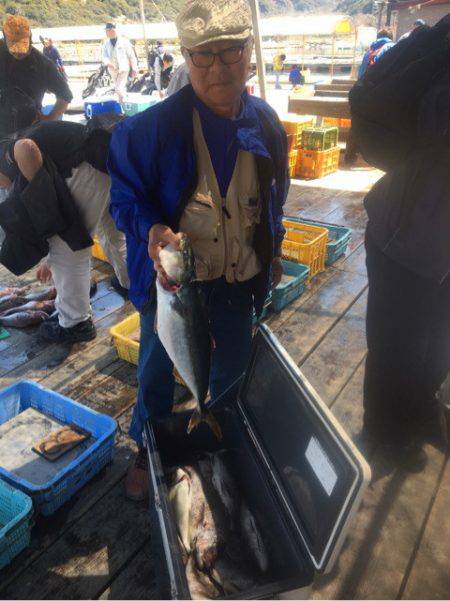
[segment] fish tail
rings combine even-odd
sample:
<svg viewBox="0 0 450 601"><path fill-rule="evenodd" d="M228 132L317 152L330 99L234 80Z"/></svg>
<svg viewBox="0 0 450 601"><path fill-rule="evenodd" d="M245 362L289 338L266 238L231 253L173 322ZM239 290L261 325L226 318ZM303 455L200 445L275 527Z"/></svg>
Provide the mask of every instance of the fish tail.
<svg viewBox="0 0 450 601"><path fill-rule="evenodd" d="M209 426L218 440L222 440L222 432L219 424L214 416L209 411L201 412L197 409L195 409L191 416L188 426L187 431L189 435L200 423L204 422L209 425Z"/></svg>

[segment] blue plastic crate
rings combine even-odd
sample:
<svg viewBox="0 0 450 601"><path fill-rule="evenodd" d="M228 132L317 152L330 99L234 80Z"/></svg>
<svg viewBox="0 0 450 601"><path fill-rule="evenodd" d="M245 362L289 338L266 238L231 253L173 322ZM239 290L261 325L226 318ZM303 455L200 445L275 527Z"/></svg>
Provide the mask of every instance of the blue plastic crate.
<svg viewBox="0 0 450 601"><path fill-rule="evenodd" d="M52 479L41 485L34 484L0 467L0 478L32 497L35 509L45 515L52 514L80 489L97 473L112 460L115 436L117 428L115 420L110 417L96 412L70 399L30 381L21 381L0 392L0 424L5 423L23 411L31 407L64 423L74 424L91 433L94 442L75 459L65 467Z"/></svg>
<svg viewBox="0 0 450 601"><path fill-rule="evenodd" d="M9 564L13 559L17 555L30 544L33 508L31 498L20 491L12 487L5 482L0 481L0 569Z"/></svg>
<svg viewBox="0 0 450 601"><path fill-rule="evenodd" d="M282 260L285 275L293 276L295 278L285 283L280 283L272 292L272 308L275 312L279 312L290 303L300 296L306 288L307 280L309 276L309 270L308 266L301 264L284 260Z"/></svg>
<svg viewBox="0 0 450 601"><path fill-rule="evenodd" d="M90 99L84 103L85 114L88 119L92 118L94 115L104 113L121 113L122 109L120 104L117 100L113 99Z"/></svg>
<svg viewBox="0 0 450 601"><path fill-rule="evenodd" d="M254 326L261 322L262 320L266 318L269 312L271 307L272 297L272 291L267 298L264 304L262 312L258 319L254 310L253 315L253 322L252 320L253 326Z"/></svg>
<svg viewBox="0 0 450 601"><path fill-rule="evenodd" d="M326 260L325 263L328 267L337 261L336 260L344 254L347 248L351 235L351 229L343 226L325 223L326 222L315 221L307 219L294 217L284 217L289 220L327 228L329 232L327 246Z"/></svg>

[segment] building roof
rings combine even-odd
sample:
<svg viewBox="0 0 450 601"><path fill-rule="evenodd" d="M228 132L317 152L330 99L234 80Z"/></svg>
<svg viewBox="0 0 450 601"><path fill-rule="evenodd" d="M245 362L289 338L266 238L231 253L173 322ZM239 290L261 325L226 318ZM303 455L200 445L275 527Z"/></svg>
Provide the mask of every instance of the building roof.
<svg viewBox="0 0 450 601"><path fill-rule="evenodd" d="M403 0L401 1L397 1L394 6L395 10L399 10L418 6L421 7L436 5L441 5L450 4L450 0Z"/></svg>

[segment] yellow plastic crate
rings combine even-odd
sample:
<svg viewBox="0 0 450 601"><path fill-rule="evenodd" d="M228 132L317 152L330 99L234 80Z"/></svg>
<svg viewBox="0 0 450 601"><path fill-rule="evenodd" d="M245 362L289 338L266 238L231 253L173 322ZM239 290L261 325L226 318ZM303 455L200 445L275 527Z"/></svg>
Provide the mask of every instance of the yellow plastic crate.
<svg viewBox="0 0 450 601"><path fill-rule="evenodd" d="M117 325L112 327L110 331L114 341L119 357L124 360L135 365L138 365L139 347L139 342L135 341L130 338L130 334L140 328L140 316L139 312L135 312Z"/></svg>
<svg viewBox="0 0 450 601"><path fill-rule="evenodd" d="M340 148L337 147L322 151L316 151L301 149L298 150L298 163L297 172L299 177L307 179L314 179L323 177L337 171L339 166Z"/></svg>
<svg viewBox="0 0 450 601"><path fill-rule="evenodd" d="M289 114L281 118L281 122L286 132L288 139L288 150L290 151L296 149L300 146L302 130L305 128L314 126L314 116L291 114Z"/></svg>
<svg viewBox="0 0 450 601"><path fill-rule="evenodd" d="M103 249L98 240L97 237L94 237L94 244L92 247L92 256L100 260L105 262L109 262L107 257L103 250Z"/></svg>
<svg viewBox="0 0 450 601"><path fill-rule="evenodd" d="M291 221L284 219L283 224L286 229L286 233L282 245L282 258L309 266L310 271L310 278L325 270L325 265L328 236L328 232L327 228Z"/></svg>
<svg viewBox="0 0 450 601"><path fill-rule="evenodd" d="M289 174L291 178L296 176L297 174L298 153L297 149L296 149L289 151L288 157L289 173Z"/></svg>
<svg viewBox="0 0 450 601"><path fill-rule="evenodd" d="M120 323L110 329L119 357L124 360L135 365L138 365L139 347L139 342L135 341L130 338L131 333L140 329L140 316L139 312L135 312ZM185 383L174 367L174 376L177 383L186 387Z"/></svg>
<svg viewBox="0 0 450 601"><path fill-rule="evenodd" d="M351 126L351 119L343 118L339 118L323 117L322 124L322 126L334 126L338 127L342 129L349 129Z"/></svg>

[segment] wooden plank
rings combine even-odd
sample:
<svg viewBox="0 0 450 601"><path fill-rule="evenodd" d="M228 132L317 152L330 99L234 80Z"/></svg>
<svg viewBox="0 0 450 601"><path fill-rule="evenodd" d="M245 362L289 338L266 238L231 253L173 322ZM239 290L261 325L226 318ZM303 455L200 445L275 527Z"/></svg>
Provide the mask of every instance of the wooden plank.
<svg viewBox="0 0 450 601"><path fill-rule="evenodd" d="M16 333L12 343L8 344L4 349L0 350L0 378L15 369L48 350L51 345L39 337L39 325ZM92 301L92 309L94 322L98 322L102 319L113 313L119 308L123 306L126 302L115 292L110 292L105 283L101 282L97 292Z"/></svg>
<svg viewBox="0 0 450 601"><path fill-rule="evenodd" d="M349 91L353 85L352 83L348 82L338 82L340 83L322 84L316 84L315 86L315 90L318 91L325 91L336 92L344 90L345 91Z"/></svg>
<svg viewBox="0 0 450 601"><path fill-rule="evenodd" d="M420 531L444 462L444 456L432 446L426 446L428 464L420 474L409 473L395 466L395 460L380 447L371 460L373 478L370 486L367 490L358 516L349 531L348 537L336 566L328 575L316 578L310 599L393 599L397 598L405 571ZM424 598L429 598L434 585L429 581L429 590Z"/></svg>
<svg viewBox="0 0 450 601"><path fill-rule="evenodd" d="M358 365L353 375L337 397L335 401L330 404L330 408L350 438L359 446L363 424L363 388L365 359L363 359Z"/></svg>
<svg viewBox="0 0 450 601"><path fill-rule="evenodd" d="M0 590L1 598L6 598L2 592L13 583L19 597L22 576L32 564L74 524L82 517L112 488L122 481L136 448L135 444L124 432L128 430L132 412L131 408L118 419L118 433L116 437L114 461L89 482L61 508L52 516L47 517L39 516L33 529L31 546L20 554L2 573L0 584Z"/></svg>
<svg viewBox="0 0 450 601"><path fill-rule="evenodd" d="M347 85L351 87L355 84L357 80L349 78L350 79L340 78L332 78L331 83L333 85Z"/></svg>
<svg viewBox="0 0 450 601"><path fill-rule="evenodd" d="M335 269L331 268L319 274L309 282L305 292L279 313L271 312L264 322L275 332L276 332L280 329L282 324L287 323L292 316L301 306L305 305L307 301L315 295L320 288L326 285L335 273Z"/></svg>
<svg viewBox="0 0 450 601"><path fill-rule="evenodd" d="M314 347L318 345L338 321L365 289L367 284L366 278L358 274L336 271L326 285L322 287L286 321L277 329L277 335L281 343L297 364L301 365Z"/></svg>
<svg viewBox="0 0 450 601"><path fill-rule="evenodd" d="M319 90L316 88L314 95L315 98L348 98L349 92L348 90L339 89L327 90Z"/></svg>
<svg viewBox="0 0 450 601"><path fill-rule="evenodd" d="M366 255L365 246L362 242L357 248L342 260L341 259L336 262L333 267L338 270L343 270L348 272L357 273L365 276L367 275L366 260Z"/></svg>
<svg viewBox="0 0 450 601"><path fill-rule="evenodd" d="M136 555L101 595L99 598L103 600L126 600L130 599L143 600L159 599L150 548L150 540L148 539Z"/></svg>
<svg viewBox="0 0 450 601"><path fill-rule="evenodd" d="M10 584L3 592L7 599L91 599L99 596L126 562L134 556L148 538L149 528L146 503L125 502L122 481L120 481L71 527L28 568L25 578L20 578Z"/></svg>
<svg viewBox="0 0 450 601"><path fill-rule="evenodd" d="M56 372L59 369L65 369L66 377L71 378L71 373L66 371L65 361L69 358L69 363L76 362L85 365L87 360L87 349L98 348L98 355L89 357L90 361L100 362L104 356L108 353L107 362L111 362L115 357L115 351L110 347L105 347L105 342L109 337L109 329L134 311L132 305L128 303L118 310L103 317L96 323L97 337L92 343L81 343L74 345L65 345L51 344L35 357L4 375L0 380L0 386L4 387L24 377L37 381L41 380L52 372Z"/></svg>
<svg viewBox="0 0 450 601"><path fill-rule="evenodd" d="M350 118L350 113L348 99L346 98L322 98L318 97L306 98L301 98L293 96L289 96L288 112L293 113L342 118Z"/></svg>
<svg viewBox="0 0 450 601"><path fill-rule="evenodd" d="M363 359L366 353L365 324L365 318L367 299L367 294L363 293L332 329L302 365L302 372L307 377L323 400L330 405L341 391L355 371L356 367Z"/></svg>
<svg viewBox="0 0 450 601"><path fill-rule="evenodd" d="M440 484L421 542L412 564L412 568L407 578L401 599L448 599L450 595L450 571L449 567L450 549L450 527L449 510L450 488L450 464L447 459Z"/></svg>

